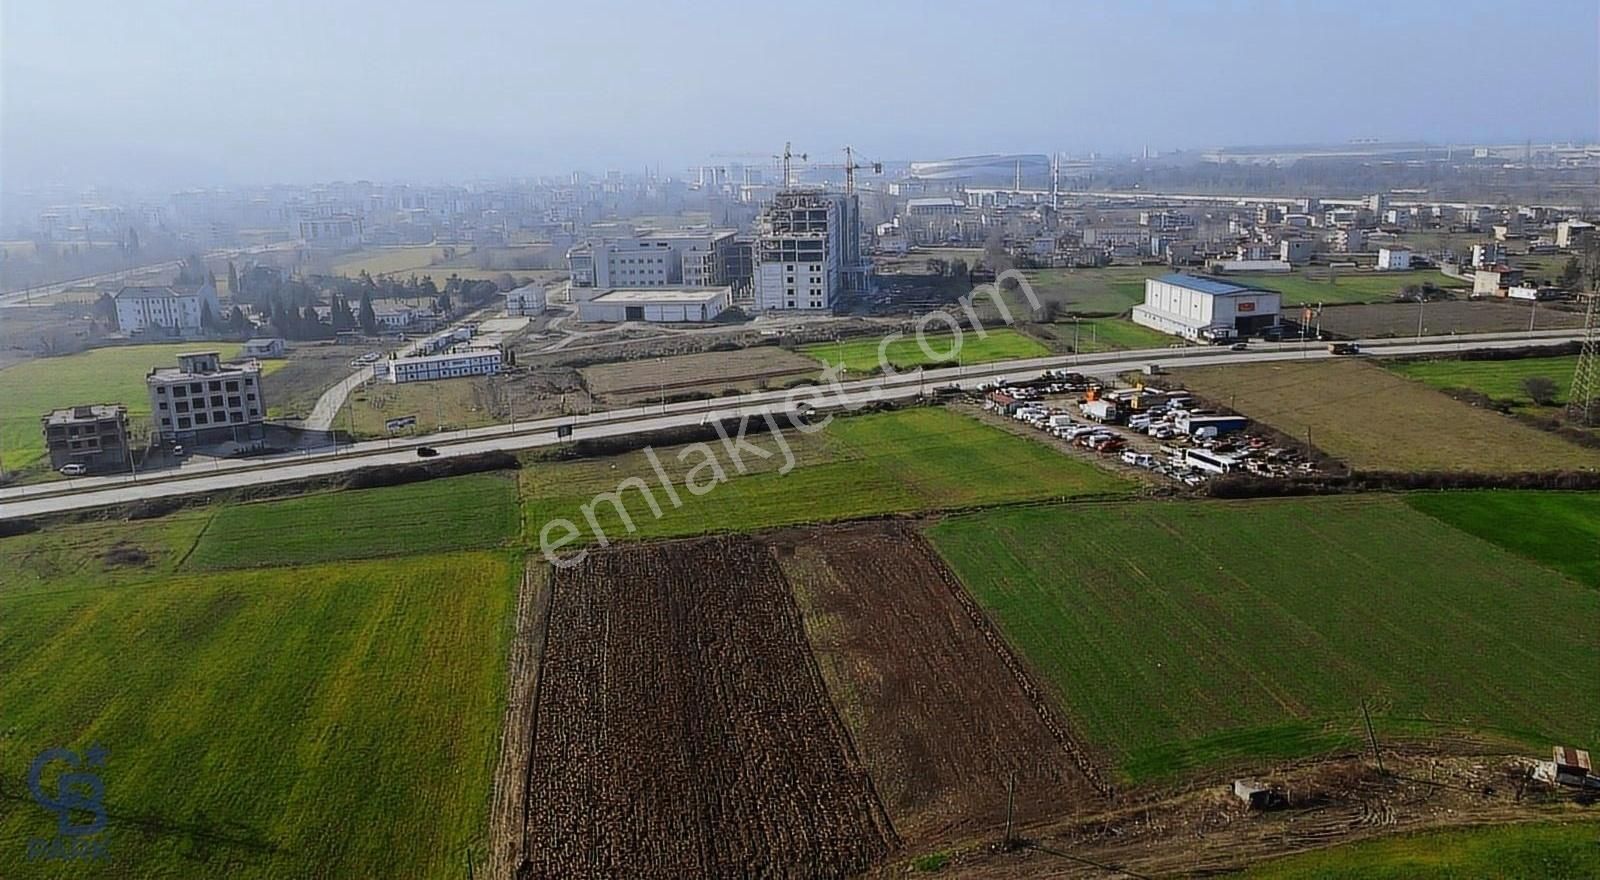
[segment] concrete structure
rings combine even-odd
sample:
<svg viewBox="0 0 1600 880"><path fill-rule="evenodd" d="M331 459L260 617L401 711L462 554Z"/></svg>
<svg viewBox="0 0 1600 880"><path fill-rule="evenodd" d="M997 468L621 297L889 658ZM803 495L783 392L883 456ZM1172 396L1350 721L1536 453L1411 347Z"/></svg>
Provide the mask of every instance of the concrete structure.
<svg viewBox="0 0 1600 880"><path fill-rule="evenodd" d="M362 218L346 213L337 213L326 216L318 217L302 217L298 222L298 237L308 245L313 247L339 249L356 247L361 244L364 231L364 224Z"/></svg>
<svg viewBox="0 0 1600 880"><path fill-rule="evenodd" d="M192 287L168 286L124 286L114 296L119 330L130 335L191 336L201 334L204 314L208 307L213 319L218 321L222 318L220 301L215 287L208 283Z"/></svg>
<svg viewBox="0 0 1600 880"><path fill-rule="evenodd" d="M949 197L923 197L909 199L907 205L905 214L912 217L923 216L955 215L960 213L964 206L961 200Z"/></svg>
<svg viewBox="0 0 1600 880"><path fill-rule="evenodd" d="M812 190L789 190L778 193L758 222L754 259L754 288L756 309L831 312L836 297L843 292L865 289L866 265L862 262L859 207L855 195Z"/></svg>
<svg viewBox="0 0 1600 880"><path fill-rule="evenodd" d="M1344 253L1354 253L1361 252L1365 246L1366 237L1364 231L1354 228L1340 228L1329 234L1327 242L1334 251Z"/></svg>
<svg viewBox="0 0 1600 880"><path fill-rule="evenodd" d="M246 341L242 346L241 355L248 358L261 359L279 359L285 357L287 350L286 341L278 336L270 338L253 338Z"/></svg>
<svg viewBox="0 0 1600 880"><path fill-rule="evenodd" d="M1471 254L1471 267L1475 269L1482 268L1492 268L1504 261L1505 256L1504 247L1497 242L1473 244Z"/></svg>
<svg viewBox="0 0 1600 880"><path fill-rule="evenodd" d="M217 352L180 353L177 368L157 368L148 373L146 381L155 433L162 442L195 443L260 441L264 435L265 404L258 365L254 361L240 365L223 365Z"/></svg>
<svg viewBox="0 0 1600 880"><path fill-rule="evenodd" d="M1194 340L1225 340L1261 332L1279 325L1281 302L1280 293L1224 281L1185 274L1171 274L1147 280L1145 302L1133 309L1132 318L1135 323Z"/></svg>
<svg viewBox="0 0 1600 880"><path fill-rule="evenodd" d="M70 464L81 465L86 472L124 470L130 468L131 456L129 445L126 407L114 405L83 405L51 411L40 420L52 468L58 470Z"/></svg>
<svg viewBox="0 0 1600 880"><path fill-rule="evenodd" d="M1507 297L1512 299L1537 302L1542 301L1548 301L1560 299L1567 295L1566 291L1560 288L1550 287L1537 287L1517 285L1507 287Z"/></svg>
<svg viewBox="0 0 1600 880"><path fill-rule="evenodd" d="M1316 252L1316 242L1308 238L1292 238L1279 241L1279 260L1294 265L1302 265L1310 262Z"/></svg>
<svg viewBox="0 0 1600 880"><path fill-rule="evenodd" d="M732 294L729 287L711 288L633 289L617 289L602 291L585 290L583 298L577 300L579 321L615 323L626 321L638 321L680 323L699 323L712 321L731 304Z"/></svg>
<svg viewBox="0 0 1600 880"><path fill-rule="evenodd" d="M546 293L542 285L531 283L505 293L506 301L506 314L513 316L537 316L543 313L547 306Z"/></svg>
<svg viewBox="0 0 1600 880"><path fill-rule="evenodd" d="M1511 287L1521 285L1523 276L1522 270L1502 266L1492 269L1478 269L1473 276L1473 295L1478 296L1507 296Z"/></svg>
<svg viewBox="0 0 1600 880"><path fill-rule="evenodd" d="M1569 220L1560 222L1557 226L1555 244L1561 248L1575 248L1581 246L1584 238L1594 232L1594 224L1579 220Z"/></svg>
<svg viewBox="0 0 1600 880"><path fill-rule="evenodd" d="M615 288L734 286L748 282L748 273L739 275L742 262L737 255L738 243L735 231L725 229L652 232L636 236L596 239L574 246L567 254L569 274L575 287Z"/></svg>
<svg viewBox="0 0 1600 880"><path fill-rule="evenodd" d="M1379 271L1404 271L1410 269L1412 253L1408 248L1398 247L1380 247L1376 267Z"/></svg>
<svg viewBox="0 0 1600 880"><path fill-rule="evenodd" d="M502 354L499 348L467 348L453 352L397 358L379 364L385 369L380 376L395 384L451 378L498 374L502 369Z"/></svg>

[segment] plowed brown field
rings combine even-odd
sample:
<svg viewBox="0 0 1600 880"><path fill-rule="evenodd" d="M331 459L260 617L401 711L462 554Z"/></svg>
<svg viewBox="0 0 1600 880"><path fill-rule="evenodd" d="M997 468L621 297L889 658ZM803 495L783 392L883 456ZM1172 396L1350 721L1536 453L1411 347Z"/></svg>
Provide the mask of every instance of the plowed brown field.
<svg viewBox="0 0 1600 880"><path fill-rule="evenodd" d="M870 523L847 527L791 530L768 536L803 609L814 650L897 831L908 845L997 835L1005 822L1008 780L1015 779L1018 824L1095 807L1101 800L1097 772L1066 731L1061 721L943 563L912 527L897 523Z"/></svg>
<svg viewBox="0 0 1600 880"><path fill-rule="evenodd" d="M859 872L879 861L897 845L894 832L827 694L784 576L769 550L748 537L730 537L596 550L578 567L552 573L547 635L539 667L518 877L832 877Z"/></svg>

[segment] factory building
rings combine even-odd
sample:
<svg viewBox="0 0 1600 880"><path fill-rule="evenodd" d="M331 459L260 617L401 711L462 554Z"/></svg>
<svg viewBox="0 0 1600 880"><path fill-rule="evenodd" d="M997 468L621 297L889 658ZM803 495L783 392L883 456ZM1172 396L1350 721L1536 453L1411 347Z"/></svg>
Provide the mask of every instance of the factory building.
<svg viewBox="0 0 1600 880"><path fill-rule="evenodd" d="M537 283L531 283L504 293L506 300L506 314L512 316L537 316L543 314L547 306L547 299L545 289Z"/></svg>
<svg viewBox="0 0 1600 880"><path fill-rule="evenodd" d="M807 190L788 190L778 193L759 220L755 246L755 305L757 309L830 312L837 296L845 292L865 289L867 269L862 260L859 204L856 195Z"/></svg>
<svg viewBox="0 0 1600 880"><path fill-rule="evenodd" d="M594 289L573 289L579 320L586 322L613 323L636 321L671 323L702 323L714 320L731 304L732 292L728 286L708 288L654 288L598 290Z"/></svg>
<svg viewBox="0 0 1600 880"><path fill-rule="evenodd" d="M1159 278L1147 279L1145 301L1133 309L1132 318L1135 323L1192 340L1219 341L1258 334L1279 326L1281 303L1279 292L1186 274L1170 274Z"/></svg>
<svg viewBox="0 0 1600 880"><path fill-rule="evenodd" d="M748 281L748 274L738 275L742 264L738 251L740 245L733 230L653 232L635 236L587 241L572 247L567 255L569 273L574 287L617 288L737 286Z"/></svg>

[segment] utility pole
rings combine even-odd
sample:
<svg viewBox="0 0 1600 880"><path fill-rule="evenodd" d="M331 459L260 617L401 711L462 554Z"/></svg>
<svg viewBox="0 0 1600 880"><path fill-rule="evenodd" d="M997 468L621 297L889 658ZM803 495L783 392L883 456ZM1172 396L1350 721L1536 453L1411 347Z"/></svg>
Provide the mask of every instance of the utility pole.
<svg viewBox="0 0 1600 880"><path fill-rule="evenodd" d="M1383 762L1371 720L1366 700L1363 698L1361 705L1366 729L1374 756L1380 775L1387 775Z"/></svg>
<svg viewBox="0 0 1600 880"><path fill-rule="evenodd" d="M1568 415L1580 426L1593 426L1600 417L1600 293L1587 293L1582 296L1586 302L1584 334L1569 394Z"/></svg>
<svg viewBox="0 0 1600 880"><path fill-rule="evenodd" d="M1418 295L1419 307L1417 323L1417 331L1416 337L1419 343L1423 335L1424 325L1424 310L1426 299L1425 293L1419 291Z"/></svg>
<svg viewBox="0 0 1600 880"><path fill-rule="evenodd" d="M1015 771L1012 771L1008 777L1007 786L1007 799L1005 833L1003 845L1003 849L1010 850L1013 842L1015 783Z"/></svg>

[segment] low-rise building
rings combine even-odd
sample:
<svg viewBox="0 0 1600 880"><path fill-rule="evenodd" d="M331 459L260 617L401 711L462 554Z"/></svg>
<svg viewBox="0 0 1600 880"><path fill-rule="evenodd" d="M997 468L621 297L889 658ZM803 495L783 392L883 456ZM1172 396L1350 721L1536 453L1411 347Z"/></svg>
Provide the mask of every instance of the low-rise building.
<svg viewBox="0 0 1600 880"><path fill-rule="evenodd" d="M452 378L498 374L502 367L502 351L498 348L464 348L452 352L390 359L380 364L384 369L379 375L394 384Z"/></svg>
<svg viewBox="0 0 1600 880"><path fill-rule="evenodd" d="M1146 280L1145 302L1133 309L1132 318L1135 323L1189 339L1220 340L1252 335L1279 326L1282 296L1277 292L1226 281L1179 273Z"/></svg>
<svg viewBox="0 0 1600 880"><path fill-rule="evenodd" d="M1286 238L1279 242L1278 260L1295 265L1302 265L1310 262L1316 252L1316 242L1309 238Z"/></svg>
<svg viewBox="0 0 1600 880"><path fill-rule="evenodd" d="M195 336L203 331L206 311L215 320L221 320L221 306L215 286L207 283L195 286L164 285L156 286L124 286L114 296L119 331L131 335Z"/></svg>
<svg viewBox="0 0 1600 880"><path fill-rule="evenodd" d="M1503 262L1505 258L1504 246L1494 242L1486 242L1472 245L1471 254L1471 265L1473 269L1484 268L1491 268Z"/></svg>
<svg viewBox="0 0 1600 880"><path fill-rule="evenodd" d="M731 304L731 290L727 287L710 288L618 289L601 291L587 290L582 298L577 301L579 320L587 322L610 323L637 321L676 323L698 323L712 321Z"/></svg>
<svg viewBox="0 0 1600 880"><path fill-rule="evenodd" d="M287 348L285 339L277 337L269 338L253 338L246 341L242 347L241 354L245 357L259 359L278 359L286 356Z"/></svg>
<svg viewBox="0 0 1600 880"><path fill-rule="evenodd" d="M42 429L52 468L58 470L69 465L81 465L86 472L128 469L131 463L126 408L119 404L79 405L55 410L42 417Z"/></svg>
<svg viewBox="0 0 1600 880"><path fill-rule="evenodd" d="M217 351L179 354L177 368L156 368L148 373L146 379L154 429L161 442L201 444L228 441L240 442L259 441L263 438L266 407L258 364L253 361L242 364L223 364Z"/></svg>
<svg viewBox="0 0 1600 880"><path fill-rule="evenodd" d="M1381 247L1378 252L1376 268L1381 271L1405 271L1410 269L1412 253L1408 248L1400 247Z"/></svg>
<svg viewBox="0 0 1600 880"><path fill-rule="evenodd" d="M1523 278L1523 270L1502 267L1479 269L1473 273L1473 295L1478 296L1507 296L1511 287L1521 285Z"/></svg>
<svg viewBox="0 0 1600 880"><path fill-rule="evenodd" d="M1569 220L1560 222L1557 226L1555 243L1560 248L1575 248L1581 246L1584 237L1593 234L1595 228L1594 224L1580 220Z"/></svg>
<svg viewBox="0 0 1600 880"><path fill-rule="evenodd" d="M505 293L506 301L506 314L513 316L537 316L542 314L547 306L546 292L542 285L531 283Z"/></svg>

